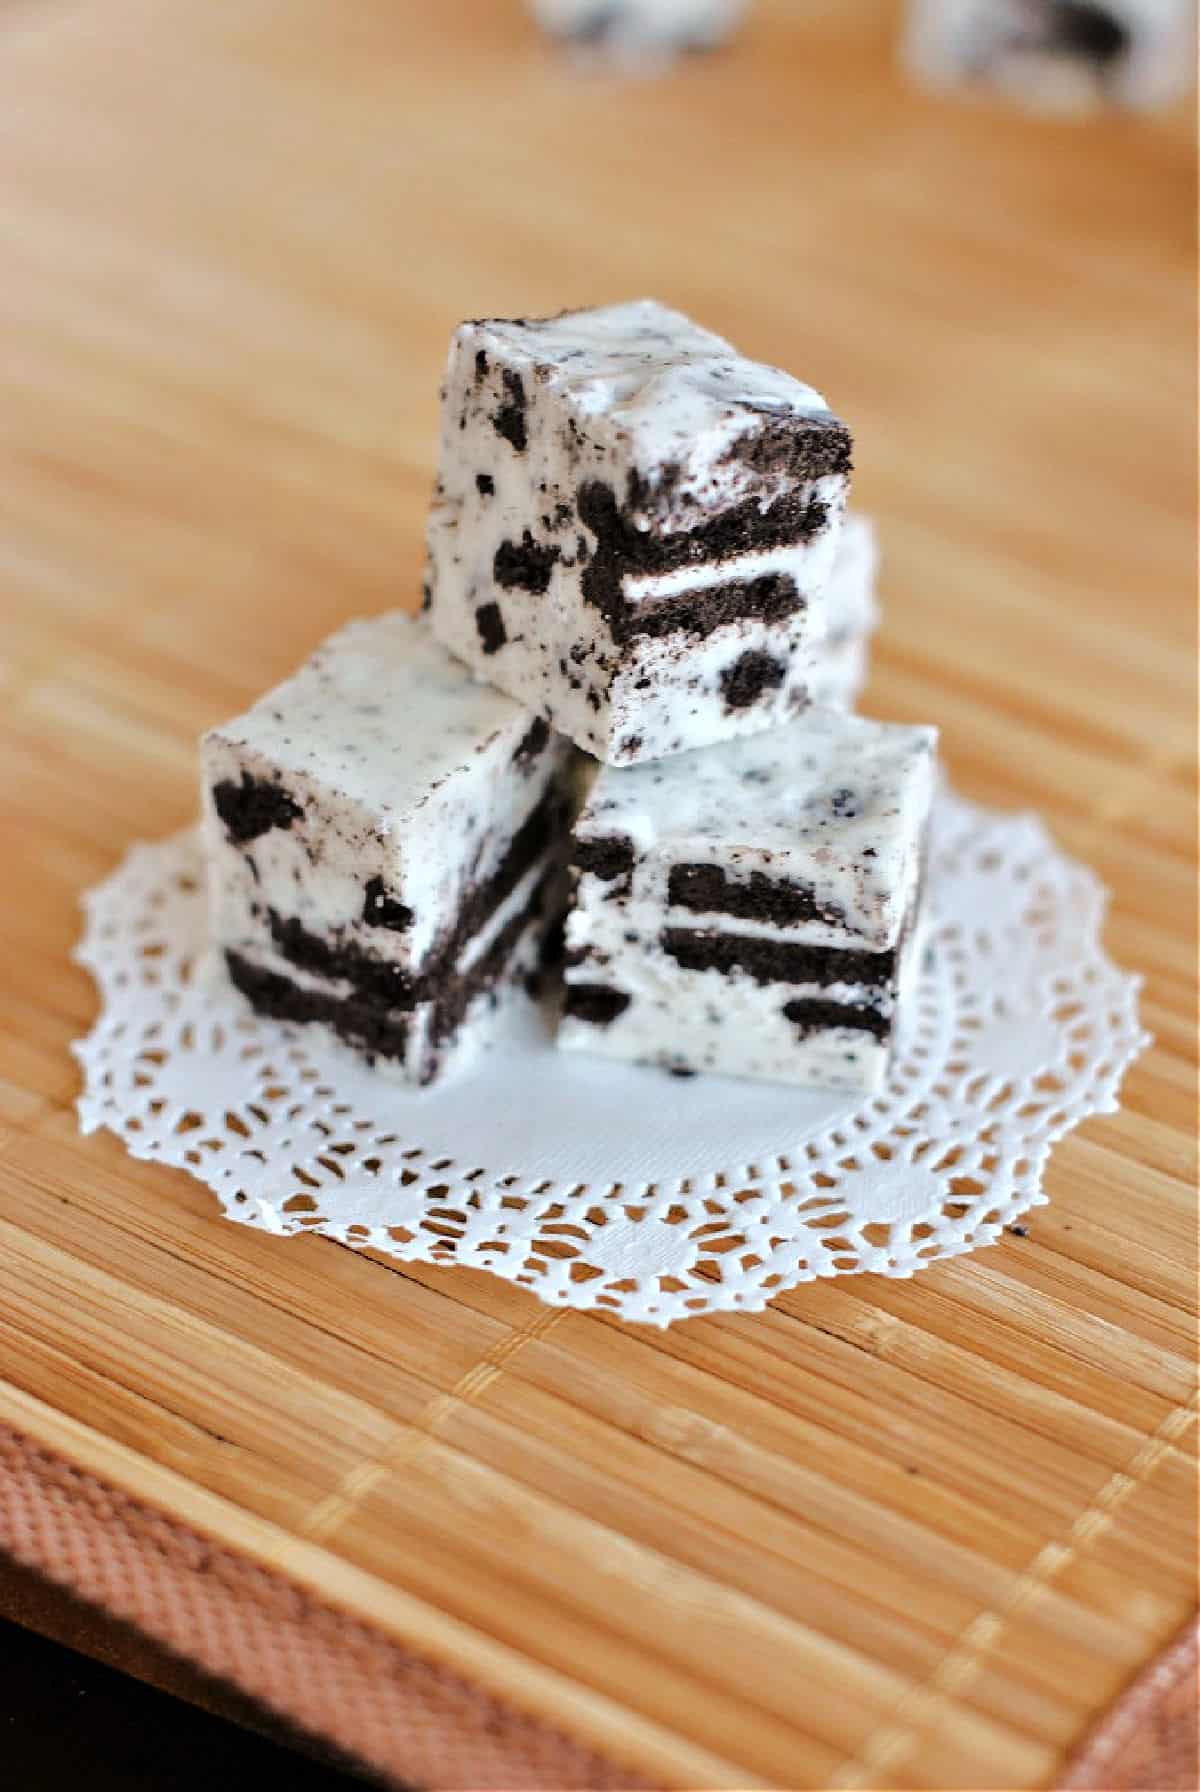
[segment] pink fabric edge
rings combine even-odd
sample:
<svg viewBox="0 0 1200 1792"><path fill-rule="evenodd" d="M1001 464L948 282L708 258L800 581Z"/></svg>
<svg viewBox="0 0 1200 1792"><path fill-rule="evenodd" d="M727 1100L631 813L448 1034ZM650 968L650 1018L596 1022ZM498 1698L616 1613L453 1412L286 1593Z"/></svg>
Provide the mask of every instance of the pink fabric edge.
<svg viewBox="0 0 1200 1792"><path fill-rule="evenodd" d="M0 1546L14 1559L141 1630L161 1644L398 1783L458 1792L510 1788L517 1792L603 1792L646 1787L648 1783L565 1734L501 1703L462 1677L312 1597L290 1582L131 1498L7 1426L0 1425Z"/></svg>
<svg viewBox="0 0 1200 1792"><path fill-rule="evenodd" d="M469 1681L302 1591L287 1580L119 1491L7 1426L0 1425L0 1546L14 1559L141 1630L161 1644L398 1783L463 1792L619 1792L649 1792L649 1783L565 1734L501 1703ZM1107 1792L1119 1757L1168 1698L1196 1682L1199 1626L1194 1619L1095 1726L1057 1784L1060 1792Z"/></svg>
<svg viewBox="0 0 1200 1792"><path fill-rule="evenodd" d="M1144 1787L1159 1792L1171 1787L1195 1787L1197 1767L1197 1682L1200 1621L1193 1617L1164 1652L1145 1668L1089 1733L1058 1784L1058 1792L1108 1792L1115 1787ZM1142 1754L1133 1777L1129 1778L1121 1757L1133 1746ZM1165 1739L1147 1732L1161 1714L1171 1718L1170 1733ZM1185 1714L1181 1726L1174 1708L1177 1702Z"/></svg>

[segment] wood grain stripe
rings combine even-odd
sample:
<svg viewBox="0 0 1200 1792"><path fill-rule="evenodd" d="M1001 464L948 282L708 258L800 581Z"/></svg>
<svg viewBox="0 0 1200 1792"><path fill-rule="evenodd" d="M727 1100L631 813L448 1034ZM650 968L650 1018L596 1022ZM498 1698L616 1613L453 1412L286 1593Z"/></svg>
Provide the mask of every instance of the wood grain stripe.
<svg viewBox="0 0 1200 1792"><path fill-rule="evenodd" d="M1146 1482L1165 1455L1195 1422L1199 1396L1195 1393L1187 1404L1170 1410L1152 1436L1145 1439L1125 1470L1116 1471L1104 1484L1092 1502L1076 1517L1064 1539L1043 1543L1003 1603L974 1617L925 1685L907 1696L898 1708L892 1721L869 1737L861 1751L839 1766L830 1784L840 1788L862 1788L890 1784L895 1773L911 1755L918 1731L936 1721L941 1707L965 1693L972 1679L985 1669L984 1657L995 1645L1003 1629L1112 1524L1121 1508Z"/></svg>
<svg viewBox="0 0 1200 1792"><path fill-rule="evenodd" d="M358 1506L388 1477L413 1463L457 1407L468 1406L478 1399L522 1348L546 1336L565 1315L560 1309L543 1309L533 1314L525 1325L497 1343L452 1388L438 1394L410 1423L397 1431L394 1441L379 1455L362 1459L333 1491L318 1502L296 1528L297 1536L313 1542L327 1542ZM284 1568L291 1550L286 1543L271 1559L273 1567Z"/></svg>

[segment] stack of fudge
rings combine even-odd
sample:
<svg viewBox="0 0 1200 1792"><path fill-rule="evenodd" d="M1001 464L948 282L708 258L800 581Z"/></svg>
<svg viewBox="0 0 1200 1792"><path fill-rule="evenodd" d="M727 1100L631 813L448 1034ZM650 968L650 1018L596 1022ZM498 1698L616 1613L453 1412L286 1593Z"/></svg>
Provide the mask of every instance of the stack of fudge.
<svg viewBox="0 0 1200 1792"><path fill-rule="evenodd" d="M656 303L644 301L532 320L468 322L454 334L445 381L440 469L430 513L423 613L355 622L330 639L294 677L201 743L211 938L229 979L259 1013L324 1029L378 1066L418 1085L444 1078L496 1030L505 1006L544 991L548 971L561 986L557 1045L686 1072L710 1071L834 1089L874 1089L884 1077L919 959L926 831L934 776L935 729L884 725L852 715L875 619L875 547L869 523L846 512L852 438L818 392Z"/></svg>

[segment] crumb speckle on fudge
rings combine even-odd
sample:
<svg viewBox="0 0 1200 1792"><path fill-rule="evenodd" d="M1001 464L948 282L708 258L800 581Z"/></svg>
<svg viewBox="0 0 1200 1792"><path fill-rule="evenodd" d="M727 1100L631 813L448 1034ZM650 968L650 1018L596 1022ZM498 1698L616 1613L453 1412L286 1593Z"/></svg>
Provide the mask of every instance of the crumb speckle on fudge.
<svg viewBox="0 0 1200 1792"><path fill-rule="evenodd" d="M244 770L239 783L229 779L218 781L212 788L213 805L230 840L239 844L252 840L273 829L288 829L304 812L278 781L253 777Z"/></svg>
<svg viewBox="0 0 1200 1792"><path fill-rule="evenodd" d="M608 883L622 877L632 870L635 856L632 842L627 838L609 837L576 840L572 861L578 871L585 871Z"/></svg>
<svg viewBox="0 0 1200 1792"><path fill-rule="evenodd" d="M504 647L508 639L507 631L499 604L494 601L476 607L475 616L476 628L483 653L489 656L494 655Z"/></svg>
<svg viewBox="0 0 1200 1792"><path fill-rule="evenodd" d="M497 585L506 590L521 589L535 595L542 595L548 590L554 565L560 556L558 547L551 545L538 545L527 528L519 542L503 540L496 551L493 562L493 576Z"/></svg>
<svg viewBox="0 0 1200 1792"><path fill-rule="evenodd" d="M593 984L569 983L565 1000L565 1013L596 1027L608 1027L628 1006L631 998L622 992L605 986Z"/></svg>
<svg viewBox="0 0 1200 1792"><path fill-rule="evenodd" d="M385 927L395 931L402 931L412 925L413 911L389 895L381 877L373 877L366 882L362 919L369 925Z"/></svg>
<svg viewBox="0 0 1200 1792"><path fill-rule="evenodd" d="M493 415L492 421L497 434L509 442L517 453L523 453L527 445L526 421L526 400L523 382L520 374L506 367L502 372L504 399Z"/></svg>
<svg viewBox="0 0 1200 1792"><path fill-rule="evenodd" d="M513 753L513 762L525 768L529 768L533 762L550 744L552 734L544 717L535 717Z"/></svg>
<svg viewBox="0 0 1200 1792"><path fill-rule="evenodd" d="M743 709L757 702L764 694L777 688L786 679L787 664L768 653L755 649L747 652L721 673L720 687L727 708L731 710Z"/></svg>

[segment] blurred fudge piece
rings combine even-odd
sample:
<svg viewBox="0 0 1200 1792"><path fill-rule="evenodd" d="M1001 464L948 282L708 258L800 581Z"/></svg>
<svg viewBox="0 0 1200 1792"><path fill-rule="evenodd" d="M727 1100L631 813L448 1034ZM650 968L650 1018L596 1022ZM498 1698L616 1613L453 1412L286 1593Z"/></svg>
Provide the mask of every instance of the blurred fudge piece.
<svg viewBox="0 0 1200 1792"><path fill-rule="evenodd" d="M1147 110L1164 105L1191 89L1195 75L1196 0L954 0L910 0L904 47L906 61L919 78L937 86L982 85L1005 92L1036 110L1083 113L1109 103Z"/></svg>
<svg viewBox="0 0 1200 1792"><path fill-rule="evenodd" d="M565 46L578 60L604 62L634 72L641 70L652 72L680 54L712 50L729 37L741 20L747 0L531 0L531 9L542 30Z"/></svg>

